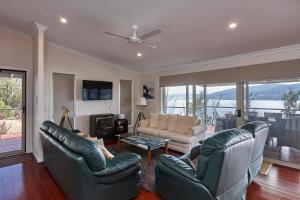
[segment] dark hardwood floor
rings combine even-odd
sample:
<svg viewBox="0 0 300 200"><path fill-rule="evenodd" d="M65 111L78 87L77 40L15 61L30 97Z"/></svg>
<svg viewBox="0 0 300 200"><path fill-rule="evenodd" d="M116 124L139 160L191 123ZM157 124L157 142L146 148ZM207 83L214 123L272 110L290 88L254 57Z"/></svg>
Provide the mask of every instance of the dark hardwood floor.
<svg viewBox="0 0 300 200"><path fill-rule="evenodd" d="M32 200L56 200L65 199L65 196L51 176L45 166L41 163L37 163L32 157L30 160L27 156L26 159L20 159L20 163L7 166L0 168L0 200L21 200L25 199ZM300 200L300 171L284 167L274 165L271 170L269 176L264 176L262 175L258 176L254 183L249 187L248 191L247 200ZM160 199L155 193L144 191L146 190L141 189L137 198L137 200L158 200Z"/></svg>

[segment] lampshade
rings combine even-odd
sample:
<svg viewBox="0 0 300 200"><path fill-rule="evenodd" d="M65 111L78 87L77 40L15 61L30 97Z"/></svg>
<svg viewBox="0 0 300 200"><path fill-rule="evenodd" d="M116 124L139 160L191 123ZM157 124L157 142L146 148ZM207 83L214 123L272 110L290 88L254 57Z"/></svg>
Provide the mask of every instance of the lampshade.
<svg viewBox="0 0 300 200"><path fill-rule="evenodd" d="M147 104L146 98L142 97L139 97L137 100L136 105L142 106L146 106Z"/></svg>

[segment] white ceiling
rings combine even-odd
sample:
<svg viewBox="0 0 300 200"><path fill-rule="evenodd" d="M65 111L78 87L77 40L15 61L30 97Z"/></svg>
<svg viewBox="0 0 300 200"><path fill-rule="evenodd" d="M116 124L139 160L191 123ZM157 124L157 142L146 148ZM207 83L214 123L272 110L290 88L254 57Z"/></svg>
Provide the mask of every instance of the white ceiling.
<svg viewBox="0 0 300 200"><path fill-rule="evenodd" d="M300 0L294 0L172 0L72 0L0 0L0 24L14 28L31 34L33 22L38 22L51 28L46 33L47 40L79 51L127 68L141 72L178 64L224 57L290 45L300 44ZM157 29L162 29L162 33L146 40L157 45L157 50L138 45L134 45L118 48L127 41L105 35L103 30L130 36L132 23L139 25L141 34ZM233 21L238 22L238 27L234 30L228 30L228 24ZM60 15L68 18L68 24L60 24L59 19ZM136 53L143 52L142 58L137 58Z"/></svg>

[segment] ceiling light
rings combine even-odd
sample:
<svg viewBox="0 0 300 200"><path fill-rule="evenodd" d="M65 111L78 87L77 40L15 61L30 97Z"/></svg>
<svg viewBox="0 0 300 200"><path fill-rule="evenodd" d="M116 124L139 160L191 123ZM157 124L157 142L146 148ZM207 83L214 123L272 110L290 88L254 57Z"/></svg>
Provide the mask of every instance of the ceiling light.
<svg viewBox="0 0 300 200"><path fill-rule="evenodd" d="M142 53L139 52L138 54L137 52L137 56L140 57L142 56Z"/></svg>
<svg viewBox="0 0 300 200"><path fill-rule="evenodd" d="M60 21L61 23L66 24L67 23L67 19L62 17L61 16Z"/></svg>
<svg viewBox="0 0 300 200"><path fill-rule="evenodd" d="M229 24L229 28L231 29L235 29L237 27L237 23L233 22Z"/></svg>

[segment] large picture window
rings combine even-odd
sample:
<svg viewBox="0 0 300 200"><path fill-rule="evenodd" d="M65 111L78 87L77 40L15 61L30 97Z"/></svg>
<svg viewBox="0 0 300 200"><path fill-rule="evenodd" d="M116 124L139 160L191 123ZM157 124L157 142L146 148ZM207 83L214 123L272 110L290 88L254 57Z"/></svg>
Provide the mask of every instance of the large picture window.
<svg viewBox="0 0 300 200"><path fill-rule="evenodd" d="M164 112L170 114L190 115L198 117L202 123L206 124L208 128L207 133L214 133L225 129L234 128L244 123L252 121L264 121L270 126L264 153L265 157L282 161L295 163L300 165L299 159L300 155L300 80L284 80L282 81L246 82L233 83L229 84L201 85L190 85L171 87L165 87L163 91L164 108ZM239 113L242 115L237 117L235 113ZM238 108L242 112L236 112Z"/></svg>

